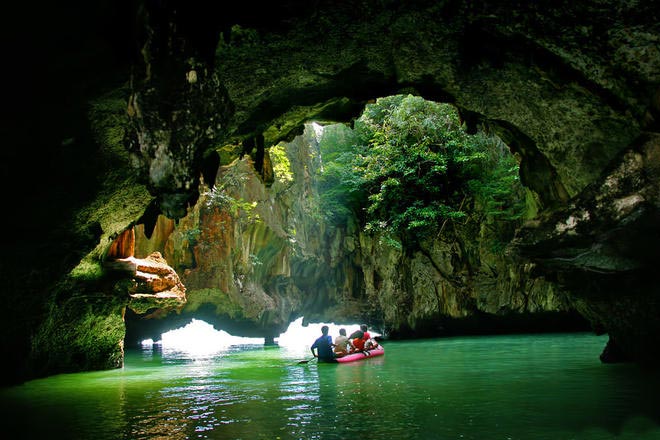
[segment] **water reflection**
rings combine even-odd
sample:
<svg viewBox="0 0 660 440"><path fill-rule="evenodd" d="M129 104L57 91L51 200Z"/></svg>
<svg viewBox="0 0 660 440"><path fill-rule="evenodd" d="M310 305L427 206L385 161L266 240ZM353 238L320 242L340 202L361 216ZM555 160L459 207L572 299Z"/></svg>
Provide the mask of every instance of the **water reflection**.
<svg viewBox="0 0 660 440"><path fill-rule="evenodd" d="M319 392L319 386L317 370L303 367L296 366L285 368L285 374L279 388L279 395L278 399L282 405L283 414L286 420L285 432L294 438L316 438L309 433L311 426L314 426L316 420L322 416L319 404L320 397Z"/></svg>
<svg viewBox="0 0 660 440"><path fill-rule="evenodd" d="M162 365L169 365L168 381L157 390L147 395L147 402L141 411L133 416L131 438L189 438L194 433L195 438L207 438L207 434L223 432L231 438L247 427L258 430L258 420L254 416L254 407L265 400L261 395L262 388L253 384L261 380L257 377L252 377L255 373L249 362L245 362L240 359L242 354L250 349L243 347L233 347L215 355L196 356L191 358L190 352L171 349L151 350L150 355L154 357L161 357Z"/></svg>
<svg viewBox="0 0 660 440"><path fill-rule="evenodd" d="M126 367L120 370L56 376L0 391L0 412L3 416L3 429L20 433L16 438L173 439L344 439L488 439L492 438L533 439L623 440L660 438L658 423L660 389L656 375L648 375L631 365L601 365L596 358L604 342L590 335L551 335L484 338L460 338L387 344L387 355L350 364L296 364L304 347L232 346L212 355L194 356L186 352L151 347L127 353Z"/></svg>

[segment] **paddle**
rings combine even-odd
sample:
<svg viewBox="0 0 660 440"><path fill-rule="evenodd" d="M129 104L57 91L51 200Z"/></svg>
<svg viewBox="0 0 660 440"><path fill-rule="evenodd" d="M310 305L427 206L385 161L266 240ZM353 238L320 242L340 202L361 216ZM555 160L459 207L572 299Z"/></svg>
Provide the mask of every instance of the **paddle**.
<svg viewBox="0 0 660 440"><path fill-rule="evenodd" d="M306 360L302 360L297 363L298 364L305 364L311 361L312 360L316 359L316 357L313 357L313 358Z"/></svg>
<svg viewBox="0 0 660 440"><path fill-rule="evenodd" d="M357 330L352 333L351 334L351 335L347 338L351 340L357 338L361 338L364 336L364 332L360 330Z"/></svg>

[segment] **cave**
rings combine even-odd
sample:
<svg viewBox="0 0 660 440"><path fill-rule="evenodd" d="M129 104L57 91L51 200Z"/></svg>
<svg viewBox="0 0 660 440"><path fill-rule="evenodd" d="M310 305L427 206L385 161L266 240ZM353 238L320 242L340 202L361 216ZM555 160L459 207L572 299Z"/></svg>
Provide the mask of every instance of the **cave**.
<svg viewBox="0 0 660 440"><path fill-rule="evenodd" d="M38 13L14 4L12 13L33 19L24 39L3 38L15 67L2 72L8 85L2 165L8 213L2 265L7 312L2 326L9 350L3 381L13 383L43 375L121 367L126 322L138 318L127 311L132 269L109 264L134 252L124 239L136 229L148 239L191 221L190 210L203 198L198 189L217 180L231 158L253 168L265 188L272 184L270 147L304 138L306 122L351 123L368 103L386 95L409 94L456 106L469 130L487 126L520 158L520 179L532 196L538 212L518 230L506 252L524 275L519 290L538 279L536 300L566 298L559 328L590 327L611 337L604 360L631 360L654 366L660 356L657 281L653 274L660 237L657 232L660 95L657 6L652 2L585 2L500 5L492 2L301 2L293 0L278 3L254 1L223 5L200 2L111 2L43 7ZM476 312L458 321L446 313L405 322L396 310L361 311L350 317L312 294L303 280L293 287L281 281L285 275L302 280L325 267L322 259L314 265L275 263L284 241L273 229L249 229L252 239L270 243L256 258L284 271L269 278L268 292L256 284L251 292L264 304L278 297L272 313L216 309L202 303L194 316L219 319L242 335L271 337L300 315L315 321L334 315L377 322L394 337L416 337L506 329L554 328L558 322L540 309L537 319L485 301L485 314L465 295L460 306ZM359 263L347 258L333 268L349 295L368 297L387 280L387 269L374 262L363 278L353 276ZM79 336L85 316L97 316L100 348L92 354ZM180 308L180 299L166 298L160 311ZM12 36L24 29L18 19L3 31ZM153 320L144 333L158 334L165 327ZM173 312L166 328L181 323ZM189 254L189 269L202 263Z"/></svg>

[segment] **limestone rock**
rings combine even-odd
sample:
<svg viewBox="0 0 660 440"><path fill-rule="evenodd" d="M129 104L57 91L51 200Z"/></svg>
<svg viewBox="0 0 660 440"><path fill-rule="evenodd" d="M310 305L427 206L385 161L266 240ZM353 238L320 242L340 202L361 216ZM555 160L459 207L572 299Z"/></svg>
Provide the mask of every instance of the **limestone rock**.
<svg viewBox="0 0 660 440"><path fill-rule="evenodd" d="M144 313L152 309L162 309L166 312L181 308L186 303L186 289L180 280L178 275L162 256L159 252L154 252L143 259L131 257L117 261L135 267L135 272L133 276L135 283L129 291L130 300L128 305L135 313Z"/></svg>
<svg viewBox="0 0 660 440"><path fill-rule="evenodd" d="M569 311L570 307L561 289L533 273L533 265L514 266L507 258L488 250L489 235L472 222L465 225L452 225L451 232L423 244L421 249L396 249L380 238L359 231L355 224L332 224L320 210L317 178L322 160L317 142L319 128L308 123L305 133L290 143L280 144L286 155L274 154L275 180L270 185L262 180L251 159L247 157L219 168L214 190L203 190L201 199L168 235L159 239L168 260L182 277L187 289L187 302L179 316L198 316L201 310L212 310L205 318L224 328L232 328L243 334L276 335L287 327L291 316L304 316L309 320L353 322L367 320L394 335L402 336L426 331L442 319L446 328L433 330L439 335L454 327L449 321L464 321L481 315L502 316ZM146 238L137 233L137 250Z"/></svg>
<svg viewBox="0 0 660 440"><path fill-rule="evenodd" d="M568 286L579 310L592 321L594 327L609 332L612 345L629 359L650 360L660 358L660 327L653 317L660 313L659 303L656 294L656 263L660 255L660 238L657 228L660 217L660 135L650 133L640 138L638 143L623 153L611 169L604 173L599 182L587 188L567 207L543 218L541 222L520 231L514 247L523 257L533 260L547 273L554 273L563 285Z"/></svg>

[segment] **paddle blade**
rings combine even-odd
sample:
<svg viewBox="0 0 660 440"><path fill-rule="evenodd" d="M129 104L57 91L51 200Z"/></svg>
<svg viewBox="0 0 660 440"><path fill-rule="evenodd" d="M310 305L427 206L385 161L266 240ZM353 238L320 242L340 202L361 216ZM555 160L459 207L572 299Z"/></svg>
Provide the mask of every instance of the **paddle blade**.
<svg viewBox="0 0 660 440"><path fill-rule="evenodd" d="M361 338L364 336L364 332L360 330L355 330L349 337L349 339Z"/></svg>

